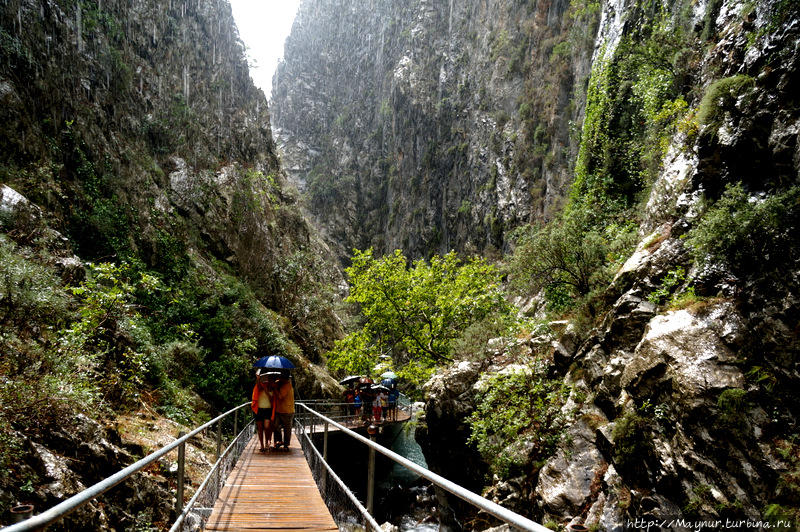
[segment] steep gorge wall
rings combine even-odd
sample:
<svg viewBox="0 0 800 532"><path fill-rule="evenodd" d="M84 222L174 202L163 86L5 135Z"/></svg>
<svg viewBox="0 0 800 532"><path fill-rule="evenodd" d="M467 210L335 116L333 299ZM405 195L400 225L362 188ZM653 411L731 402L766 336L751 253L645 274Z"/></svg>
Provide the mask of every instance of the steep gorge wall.
<svg viewBox="0 0 800 532"><path fill-rule="evenodd" d="M572 172L599 11L597 4L559 0L543 2L411 0L358 2L337 0L304 1L286 44L284 60L273 79L273 128L288 175L308 197L310 210L329 239L339 245L339 255L347 255L353 247L375 247L380 253L400 248L416 257L454 249L470 252L500 250L506 245L508 231L522 224L548 218L563 200Z"/></svg>
<svg viewBox="0 0 800 532"><path fill-rule="evenodd" d="M308 320L297 301L297 286L287 287L287 271L293 263L316 262L321 277L337 274L319 258L325 252L296 206L297 199L279 167L270 130L270 118L264 94L253 85L228 2L220 1L129 2L115 1L37 2L22 0L4 3L2 11L3 58L0 83L3 127L1 179L47 211L57 227L69 236L78 254L87 259L134 258L166 274L187 256L230 266L250 284L266 305L303 323ZM315 354L326 340L309 328L295 339Z"/></svg>
<svg viewBox="0 0 800 532"><path fill-rule="evenodd" d="M624 68L636 59L631 43L648 42L642 35L667 18L670 37L686 29L679 89L690 105L685 125L671 133L640 214L639 245L602 295L608 310L581 335L573 325L555 322L550 335L534 335L512 348L497 347L484 362L462 362L428 382L427 426L423 441L442 474L464 478L463 463L481 462L476 448L464 441L470 429L466 420L481 399L481 381L503 372L527 372L546 359L550 377L566 385L570 395L559 410L567 421L557 451L544 460L536 446L540 427L530 425L503 451L517 457L511 474L470 479L499 503L551 525L581 522L601 530L623 530L629 519L727 520L749 526L763 519L790 531L798 526L798 405L795 390L800 380L797 354L800 350L800 292L796 238L798 219L797 188L800 181L798 87L800 83L800 13L792 2L725 2L660 4L663 10L647 11L639 2L611 2L604 4L589 98L585 141L593 150L579 164L586 181L604 175L621 186L632 143L614 144L636 129L623 130L631 112L625 100L637 97ZM737 248L701 261L690 243L692 230L703 224L719 243L733 237ZM689 304L653 296L679 268L686 276L670 291L688 297ZM745 212L788 197L778 211L749 224ZM741 187L743 200L726 214L716 209L730 187ZM714 229L707 221L717 215L728 224ZM436 453L444 445L448 458Z"/></svg>
<svg viewBox="0 0 800 532"><path fill-rule="evenodd" d="M117 471L147 452L122 436L121 413L154 421L156 413L186 425L232 403L240 404L252 390L252 360L267 353L287 354L299 367L295 373L300 394L306 397L334 392L336 383L313 363L339 333L339 322L330 309L339 270L326 257L329 253L299 210L296 194L279 168L265 95L253 85L228 2L224 0L10 0L0 4L0 230L1 324L0 345L0 522L8 523L7 509L18 501L35 503L37 513ZM55 529L124 529L165 527L175 515L167 463L111 491L100 503L89 504L58 525ZM93 303L111 292L99 320L82 330ZM90 263L114 263L120 270L105 265L99 275ZM152 290L135 284L140 275L149 280ZM169 420L171 438L179 426Z"/></svg>
<svg viewBox="0 0 800 532"><path fill-rule="evenodd" d="M129 205L131 211L119 214L136 219L146 237L174 217L182 190L178 178L170 175L173 171L213 172L236 163L274 173L278 168L269 131L269 116L263 96L251 83L229 7L223 2L73 2L47 3L19 1L6 3L3 10L4 70L3 90L5 127L2 142L8 180L60 218L69 221L70 202L89 203L97 196L116 196L119 204ZM84 228L68 223L80 250L116 252L103 234L102 219ZM231 251L217 233L212 248L224 259ZM86 190L89 174L101 182L88 184L102 190ZM40 168L48 159L54 159L53 169ZM42 177L52 182L51 190L42 185ZM204 231L219 230L208 223ZM26 177L39 171L38 180ZM204 207L214 199L207 194Z"/></svg>

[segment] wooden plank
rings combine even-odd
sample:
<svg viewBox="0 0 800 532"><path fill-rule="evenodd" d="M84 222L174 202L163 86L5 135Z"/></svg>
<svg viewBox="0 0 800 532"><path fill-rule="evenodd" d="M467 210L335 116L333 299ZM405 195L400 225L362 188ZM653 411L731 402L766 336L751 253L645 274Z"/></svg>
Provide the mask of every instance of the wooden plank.
<svg viewBox="0 0 800 532"><path fill-rule="evenodd" d="M270 453L258 453L258 437L254 435L234 468L229 475L205 527L208 531L249 531L258 530L281 531L337 531L338 529L319 492L303 453L297 442L289 451L274 451Z"/></svg>

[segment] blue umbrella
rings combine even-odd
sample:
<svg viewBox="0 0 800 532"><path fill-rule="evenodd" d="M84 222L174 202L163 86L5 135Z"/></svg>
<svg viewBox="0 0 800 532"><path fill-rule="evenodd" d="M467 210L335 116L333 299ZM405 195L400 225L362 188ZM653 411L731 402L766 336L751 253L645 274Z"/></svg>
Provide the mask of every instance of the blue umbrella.
<svg viewBox="0 0 800 532"><path fill-rule="evenodd" d="M253 365L254 368L261 368L284 369L291 369L295 367L293 363L283 356L275 355L270 355L258 359Z"/></svg>
<svg viewBox="0 0 800 532"><path fill-rule="evenodd" d="M396 380L394 379L385 379L380 382L380 384L389 388L390 388L396 384Z"/></svg>

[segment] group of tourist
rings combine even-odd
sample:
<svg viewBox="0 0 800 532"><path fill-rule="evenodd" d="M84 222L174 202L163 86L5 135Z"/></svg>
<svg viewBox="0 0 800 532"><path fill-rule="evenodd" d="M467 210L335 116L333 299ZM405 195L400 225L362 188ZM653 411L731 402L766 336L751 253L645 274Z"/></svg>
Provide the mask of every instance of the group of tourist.
<svg viewBox="0 0 800 532"><path fill-rule="evenodd" d="M251 407L255 414L255 419L260 445L259 452L283 449L288 450L291 437L292 425L294 410L294 391L291 378L287 370L274 370L262 368L258 370L255 385L253 389ZM274 443L270 442L274 439Z"/></svg>
<svg viewBox="0 0 800 532"><path fill-rule="evenodd" d="M393 421L397 419L397 405L399 397L399 392L394 381L389 386L381 385L375 385L369 382L360 382L358 383L349 383L344 392L344 400L347 404L350 415L360 418L364 423L376 422Z"/></svg>

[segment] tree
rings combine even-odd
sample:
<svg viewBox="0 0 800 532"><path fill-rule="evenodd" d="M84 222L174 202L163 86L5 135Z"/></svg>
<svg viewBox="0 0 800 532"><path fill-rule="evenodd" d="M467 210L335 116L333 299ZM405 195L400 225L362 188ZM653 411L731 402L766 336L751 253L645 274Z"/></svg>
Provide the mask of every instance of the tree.
<svg viewBox="0 0 800 532"><path fill-rule="evenodd" d="M329 355L329 365L332 369L345 372L364 373L374 366L380 354L390 354L401 372L407 368L408 377L417 382L425 376L425 369L451 360L453 342L469 325L493 312L509 312L510 307L505 301L499 286L500 277L496 269L478 257L462 262L453 251L442 257L435 255L428 263L421 258L410 265L399 249L391 255L376 259L371 248L365 251L356 250L350 267L346 269L351 286L350 294L346 300L358 304L364 321L363 327L337 343Z"/></svg>
<svg viewBox="0 0 800 532"><path fill-rule="evenodd" d="M528 231L519 237L510 266L514 287L523 292L538 292L543 289L553 310L563 309L588 296L595 290L606 286L622 259L626 257L635 239L635 229L632 224L598 223L587 209L577 207L566 211L557 219L542 227L529 226Z"/></svg>

